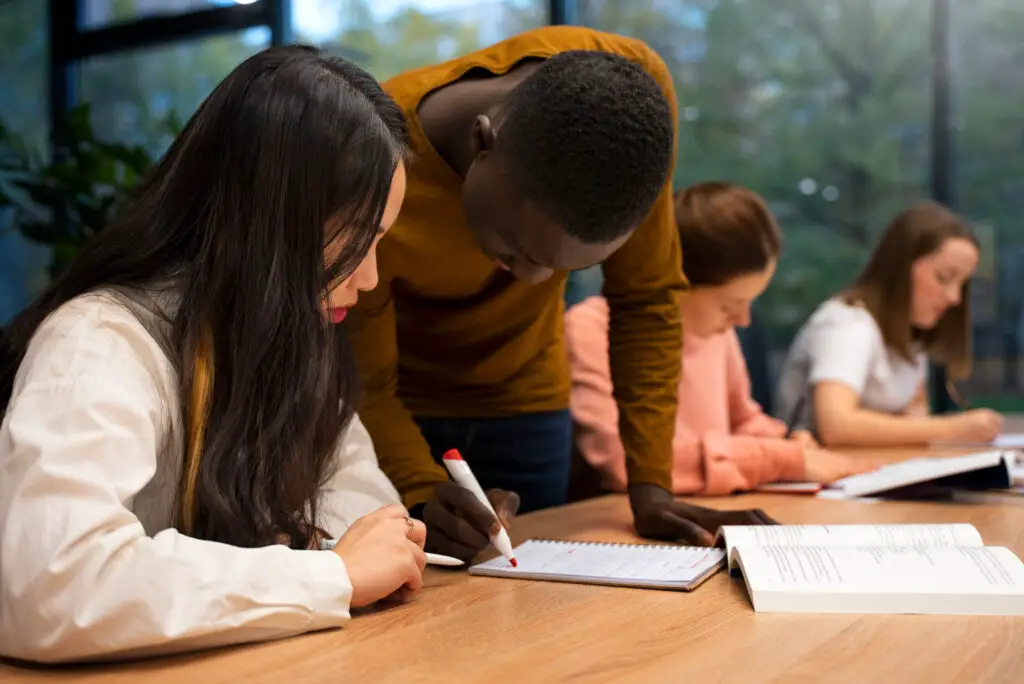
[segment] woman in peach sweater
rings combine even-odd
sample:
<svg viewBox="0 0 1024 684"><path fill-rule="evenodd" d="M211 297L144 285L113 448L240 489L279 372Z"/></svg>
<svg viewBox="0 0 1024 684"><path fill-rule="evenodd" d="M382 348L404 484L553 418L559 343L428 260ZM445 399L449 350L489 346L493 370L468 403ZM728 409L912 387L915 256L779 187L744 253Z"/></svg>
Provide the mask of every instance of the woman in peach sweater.
<svg viewBox="0 0 1024 684"><path fill-rule="evenodd" d="M684 373L679 385L674 452L673 483L675 494L728 494L775 481L805 481L828 482L876 467L874 463L850 459L818 447L808 433L799 431L787 436L786 424L765 414L751 396L750 380L734 326L749 326L751 303L765 290L774 273L781 246L780 230L762 198L747 188L712 181L678 192L674 208L683 250L683 269L693 289L681 301L685 332L681 341ZM608 305L602 297L593 297L568 310L565 331L573 378L571 409L577 429L577 445L584 458L601 474L603 486L612 491L625 491L625 456L618 432L618 415L613 397L608 357Z"/></svg>

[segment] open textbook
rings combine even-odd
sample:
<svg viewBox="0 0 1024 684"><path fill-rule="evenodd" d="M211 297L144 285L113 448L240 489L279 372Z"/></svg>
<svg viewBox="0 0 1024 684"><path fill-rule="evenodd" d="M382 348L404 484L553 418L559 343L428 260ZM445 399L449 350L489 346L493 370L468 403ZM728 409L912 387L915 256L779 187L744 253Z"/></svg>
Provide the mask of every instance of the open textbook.
<svg viewBox="0 0 1024 684"><path fill-rule="evenodd" d="M841 479L819 492L818 496L824 498L848 498L872 496L899 497L932 496L959 489L972 490L1006 489L1012 486L1016 460L1015 453L1008 451L989 451L962 456L943 458L917 458L886 465L874 471Z"/></svg>
<svg viewBox="0 0 1024 684"><path fill-rule="evenodd" d="M718 542L724 546L729 567L740 572L756 612L827 613L904 613L986 615L1024 615L1024 563L1007 548L985 546L977 529L968 524L909 525L835 525L725 526L718 532Z"/></svg>

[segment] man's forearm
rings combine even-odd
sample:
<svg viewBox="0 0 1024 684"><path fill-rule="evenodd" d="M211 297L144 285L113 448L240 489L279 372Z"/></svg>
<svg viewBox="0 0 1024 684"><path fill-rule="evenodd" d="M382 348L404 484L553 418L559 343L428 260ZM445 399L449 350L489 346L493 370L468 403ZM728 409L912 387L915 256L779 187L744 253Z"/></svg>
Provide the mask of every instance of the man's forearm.
<svg viewBox="0 0 1024 684"><path fill-rule="evenodd" d="M681 370L682 321L673 296L662 305L636 310L613 311L609 333L609 352L615 396L619 409L619 429L626 456L628 479L631 484L650 484L672 490L672 446L678 402L677 391Z"/></svg>

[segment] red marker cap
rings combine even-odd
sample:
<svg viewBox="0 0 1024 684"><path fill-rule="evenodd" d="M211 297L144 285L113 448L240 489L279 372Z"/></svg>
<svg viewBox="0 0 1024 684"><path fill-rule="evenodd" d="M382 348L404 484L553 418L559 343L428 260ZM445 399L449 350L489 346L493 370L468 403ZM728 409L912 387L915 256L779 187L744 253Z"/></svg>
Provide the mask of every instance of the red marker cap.
<svg viewBox="0 0 1024 684"><path fill-rule="evenodd" d="M443 460L464 461L458 449L452 449L443 454Z"/></svg>

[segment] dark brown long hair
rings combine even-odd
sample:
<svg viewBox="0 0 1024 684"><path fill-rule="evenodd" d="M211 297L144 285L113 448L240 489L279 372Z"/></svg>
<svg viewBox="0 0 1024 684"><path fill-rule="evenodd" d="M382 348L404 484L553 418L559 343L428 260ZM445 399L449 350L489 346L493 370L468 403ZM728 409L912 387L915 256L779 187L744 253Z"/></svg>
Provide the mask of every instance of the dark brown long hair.
<svg viewBox="0 0 1024 684"><path fill-rule="evenodd" d="M48 314L75 297L98 289L171 294L174 302L151 327L176 369L187 435L178 498L178 528L195 537L243 546L263 545L285 534L295 548L306 548L317 517L317 503L336 445L352 416L356 402L355 372L342 326L327 325L320 307L331 285L351 274L366 256L378 232L394 173L406 154L406 130L401 112L370 75L345 60L328 57L307 46L268 49L241 63L207 98L145 181L121 216L87 245L59 278L16 320L6 340L6 360L0 371L0 408L7 410L17 369L33 334ZM325 264L325 246L337 239L343 246L332 263Z"/></svg>
<svg viewBox="0 0 1024 684"><path fill-rule="evenodd" d="M847 303L862 303L876 320L886 345L908 360L913 361L915 343L920 344L933 360L946 365L949 379L958 380L968 377L971 371L970 289L968 281L964 283L959 303L947 311L931 330L914 329L911 320L912 294L912 266L917 259L936 252L948 238L962 238L980 247L966 220L936 202L924 201L902 212L887 227L859 277L841 296Z"/></svg>
<svg viewBox="0 0 1024 684"><path fill-rule="evenodd" d="M778 258L782 245L781 232L764 199L750 189L728 183L718 181L701 183L679 191L675 197L675 218L682 248L684 273L691 286L698 287L718 286L736 277L765 270L770 261Z"/></svg>

